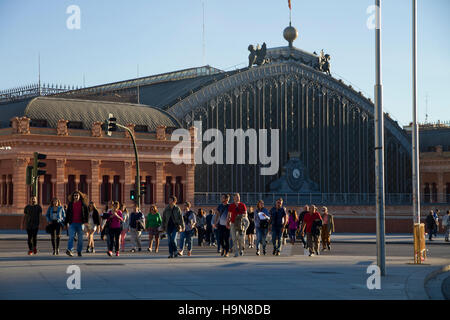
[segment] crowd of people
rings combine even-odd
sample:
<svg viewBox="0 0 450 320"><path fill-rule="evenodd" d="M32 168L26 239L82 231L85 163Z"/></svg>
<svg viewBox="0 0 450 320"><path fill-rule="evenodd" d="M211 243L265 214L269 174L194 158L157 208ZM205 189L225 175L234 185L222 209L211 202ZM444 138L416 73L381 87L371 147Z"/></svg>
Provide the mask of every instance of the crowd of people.
<svg viewBox="0 0 450 320"><path fill-rule="evenodd" d="M73 257L75 243L78 256L82 256L84 236L87 240L86 253L95 253L94 235L96 231L106 243L108 256L118 256L125 251L125 239L129 233L131 240L131 252L142 251L142 233L148 231L149 243L147 251L158 253L161 238L168 237L169 259L185 255L191 256L196 235L198 246L216 246L218 254L226 258L233 252L235 257L243 256L246 249L255 249L256 255L266 255L269 233L273 246L272 255L279 256L288 241L293 246L298 238L309 256L319 255L322 250L331 250L331 234L335 231L334 217L324 205L320 210L314 205L305 205L300 214L294 209L287 210L283 205L283 199L279 198L270 209L266 208L263 200L259 200L255 208L246 206L241 200L238 193L234 194L232 203L230 194L223 194L220 203L215 210L210 210L208 214L202 209L198 209L197 213L193 211L191 203L187 201L179 205L175 196L169 197L169 203L161 215L156 206L152 205L146 217L136 204L130 212L128 208L116 201L110 201L103 210L98 210L94 202L88 202L86 195L76 190L68 198L68 206L62 206L58 198L53 199L45 215L47 221L46 232L50 234L53 251L53 255L59 255L61 233L63 229L67 229L68 241L66 255ZM37 237L42 209L33 196L30 205L25 206L21 227L27 227L29 255L37 254ZM438 234L439 212L431 211L425 220L430 240ZM442 218L442 225L445 230L445 241L449 241L450 225L450 211ZM180 238L177 244L177 234Z"/></svg>

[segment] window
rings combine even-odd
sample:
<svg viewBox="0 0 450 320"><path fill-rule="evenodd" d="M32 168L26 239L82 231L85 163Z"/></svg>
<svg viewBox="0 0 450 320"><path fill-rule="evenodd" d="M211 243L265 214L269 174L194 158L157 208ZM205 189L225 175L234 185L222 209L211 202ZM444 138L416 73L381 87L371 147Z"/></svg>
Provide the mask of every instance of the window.
<svg viewBox="0 0 450 320"><path fill-rule="evenodd" d="M177 198L179 203L181 203L184 201L183 192L183 185L181 182L182 177L181 176L177 176L176 178L175 189L175 195Z"/></svg>
<svg viewBox="0 0 450 320"><path fill-rule="evenodd" d="M166 182L164 186L165 203L168 204L169 202L169 197L173 195L174 195L174 186L172 182L172 178L171 176L167 176L166 178Z"/></svg>
<svg viewBox="0 0 450 320"><path fill-rule="evenodd" d="M2 190L2 199L1 204L3 205L7 205L7 186L8 188L7 181L7 176L5 175L3 175Z"/></svg>
<svg viewBox="0 0 450 320"><path fill-rule="evenodd" d="M106 204L111 199L110 188L109 177L108 175L104 175L102 180L101 189L101 200L102 204Z"/></svg>
<svg viewBox="0 0 450 320"><path fill-rule="evenodd" d="M430 203L430 188L429 183L425 183L424 194L424 202L426 203Z"/></svg>
<svg viewBox="0 0 450 320"><path fill-rule="evenodd" d="M437 201L437 188L436 183L433 183L432 186L432 191L431 189L432 197L432 202L436 203Z"/></svg>
<svg viewBox="0 0 450 320"><path fill-rule="evenodd" d="M31 119L30 123L30 127L48 127L47 120L45 119Z"/></svg>
<svg viewBox="0 0 450 320"><path fill-rule="evenodd" d="M83 193L86 194L88 194L88 189L87 176L85 175L80 175L80 181L78 185L78 190Z"/></svg>
<svg viewBox="0 0 450 320"><path fill-rule="evenodd" d="M134 131L137 132L148 132L148 126L146 125L137 125L134 127Z"/></svg>
<svg viewBox="0 0 450 320"><path fill-rule="evenodd" d="M68 196L70 195L76 190L75 175L69 175L68 177L67 190L66 188L67 193L66 196Z"/></svg>
<svg viewBox="0 0 450 320"><path fill-rule="evenodd" d="M14 191L12 179L12 175L8 175L8 181L9 179L8 186L9 191L8 196L9 194L8 201L8 205L13 205L13 197Z"/></svg>
<svg viewBox="0 0 450 320"><path fill-rule="evenodd" d="M151 182L151 176L146 176L145 179L146 191L144 195L144 203L147 204L152 204L154 203L153 194L153 185Z"/></svg>
<svg viewBox="0 0 450 320"><path fill-rule="evenodd" d="M83 123L80 121L69 121L67 124L67 128L70 129L83 129Z"/></svg>
<svg viewBox="0 0 450 320"><path fill-rule="evenodd" d="M122 203L121 196L121 188L120 177L119 175L115 175L113 179L112 191L113 193L112 200L114 201L118 201Z"/></svg>
<svg viewBox="0 0 450 320"><path fill-rule="evenodd" d="M53 191L51 179L51 175L47 174L45 175L44 176L44 180L42 186L42 204L47 205L51 204L51 200L53 197Z"/></svg>

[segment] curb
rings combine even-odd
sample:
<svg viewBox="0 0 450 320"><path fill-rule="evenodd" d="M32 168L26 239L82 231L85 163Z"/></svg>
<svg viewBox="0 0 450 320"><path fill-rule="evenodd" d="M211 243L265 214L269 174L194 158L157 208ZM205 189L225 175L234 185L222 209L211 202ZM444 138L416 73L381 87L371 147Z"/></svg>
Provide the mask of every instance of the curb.
<svg viewBox="0 0 450 320"><path fill-rule="evenodd" d="M425 291L428 297L428 299L431 299L431 297L426 288L429 281L437 277L442 274L450 271L450 265L448 265L441 267L441 268L434 271L427 275L424 280L424 285ZM443 297L445 298L443 293L441 292Z"/></svg>

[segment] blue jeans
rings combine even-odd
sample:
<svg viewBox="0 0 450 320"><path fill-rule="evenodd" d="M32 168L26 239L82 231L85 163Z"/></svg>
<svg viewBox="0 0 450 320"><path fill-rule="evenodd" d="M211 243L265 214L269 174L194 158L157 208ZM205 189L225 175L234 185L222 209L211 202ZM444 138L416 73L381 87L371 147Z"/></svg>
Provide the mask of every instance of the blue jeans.
<svg viewBox="0 0 450 320"><path fill-rule="evenodd" d="M175 228L172 230L167 230L169 249L169 253L171 256L175 256L177 253L176 237L177 233L177 229Z"/></svg>
<svg viewBox="0 0 450 320"><path fill-rule="evenodd" d="M274 248L274 250L279 251L281 250L281 245L282 231L281 227L273 227L272 230L272 240Z"/></svg>
<svg viewBox="0 0 450 320"><path fill-rule="evenodd" d="M264 251L266 249L267 239L268 229L266 228L264 229L256 228L256 250L259 251L260 245L261 243Z"/></svg>
<svg viewBox="0 0 450 320"><path fill-rule="evenodd" d="M69 227L69 231L68 250L72 252L74 239L75 234L77 234L77 252L81 254L83 247L83 238L82 223L71 223Z"/></svg>
<svg viewBox="0 0 450 320"><path fill-rule="evenodd" d="M187 242L188 250L189 251L193 250L192 249L193 243L194 230L189 230L191 231L185 231L180 234L180 250L184 250L185 242L185 241Z"/></svg>

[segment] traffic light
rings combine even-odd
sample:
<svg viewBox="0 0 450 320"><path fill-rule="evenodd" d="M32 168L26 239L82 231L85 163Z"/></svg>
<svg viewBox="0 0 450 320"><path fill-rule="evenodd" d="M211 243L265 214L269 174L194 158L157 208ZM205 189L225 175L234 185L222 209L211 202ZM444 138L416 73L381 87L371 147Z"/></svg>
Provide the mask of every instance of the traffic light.
<svg viewBox="0 0 450 320"><path fill-rule="evenodd" d="M135 196L135 190L130 190L130 200L133 200L134 201L136 197Z"/></svg>
<svg viewBox="0 0 450 320"><path fill-rule="evenodd" d="M141 194L145 194L146 192L146 184L145 182L141 182L140 185L140 192Z"/></svg>
<svg viewBox="0 0 450 320"><path fill-rule="evenodd" d="M46 159L46 155L35 152L34 154L33 173L33 177L37 178L37 177L41 175L45 175L46 171L47 170L39 170L39 168L41 168L46 167L46 163L42 162L39 162L39 160L43 160Z"/></svg>
<svg viewBox="0 0 450 320"><path fill-rule="evenodd" d="M29 166L27 167L26 176L26 184L28 185L32 185L33 183L33 166Z"/></svg>
<svg viewBox="0 0 450 320"><path fill-rule="evenodd" d="M114 118L112 113L109 113L108 120L106 120L106 127L105 125L106 134L109 136L111 136L112 132L117 130L117 126L116 123L117 119L115 117Z"/></svg>

